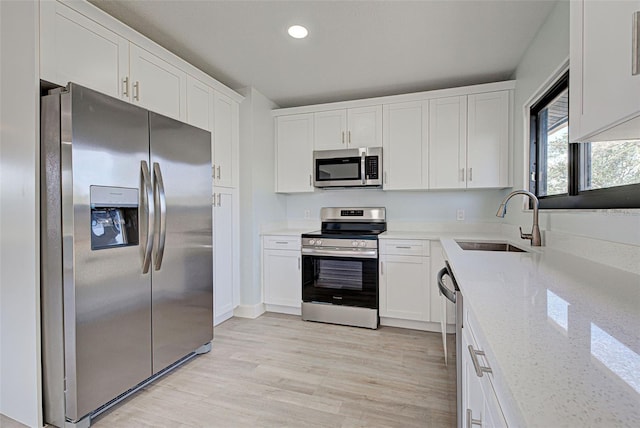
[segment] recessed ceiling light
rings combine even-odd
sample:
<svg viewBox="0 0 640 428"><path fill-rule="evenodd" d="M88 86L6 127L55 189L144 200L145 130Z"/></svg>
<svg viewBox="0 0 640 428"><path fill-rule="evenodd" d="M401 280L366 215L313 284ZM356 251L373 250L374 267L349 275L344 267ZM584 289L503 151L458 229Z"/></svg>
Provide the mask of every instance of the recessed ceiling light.
<svg viewBox="0 0 640 428"><path fill-rule="evenodd" d="M301 39L307 37L308 33L308 31L305 27L298 25L294 25L290 27L289 26L288 33L289 35L294 38Z"/></svg>

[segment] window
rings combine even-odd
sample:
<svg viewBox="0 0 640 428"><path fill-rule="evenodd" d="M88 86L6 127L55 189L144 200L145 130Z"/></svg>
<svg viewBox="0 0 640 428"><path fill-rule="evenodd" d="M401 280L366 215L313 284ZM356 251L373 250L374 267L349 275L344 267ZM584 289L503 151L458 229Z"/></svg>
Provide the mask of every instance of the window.
<svg viewBox="0 0 640 428"><path fill-rule="evenodd" d="M530 109L530 189L539 199L541 208L640 208L640 140L602 141L570 144L568 132L569 124L569 75L567 71Z"/></svg>

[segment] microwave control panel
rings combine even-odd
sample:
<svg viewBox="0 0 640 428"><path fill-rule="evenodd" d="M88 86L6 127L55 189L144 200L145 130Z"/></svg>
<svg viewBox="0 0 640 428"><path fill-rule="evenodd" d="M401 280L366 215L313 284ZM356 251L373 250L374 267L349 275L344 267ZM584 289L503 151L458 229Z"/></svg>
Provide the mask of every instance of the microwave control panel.
<svg viewBox="0 0 640 428"><path fill-rule="evenodd" d="M378 179L378 156L366 156L365 161L365 173L366 179L370 180L374 180Z"/></svg>

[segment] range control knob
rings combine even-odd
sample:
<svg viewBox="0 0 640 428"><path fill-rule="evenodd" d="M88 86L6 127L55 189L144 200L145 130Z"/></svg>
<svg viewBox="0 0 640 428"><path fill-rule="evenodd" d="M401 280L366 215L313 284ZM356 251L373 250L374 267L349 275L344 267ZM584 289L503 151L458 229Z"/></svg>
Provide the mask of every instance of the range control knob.
<svg viewBox="0 0 640 428"><path fill-rule="evenodd" d="M322 245L322 240L318 239L316 242L317 245Z"/></svg>
<svg viewBox="0 0 640 428"><path fill-rule="evenodd" d="M356 247L358 246L358 242L356 241L352 241L352 246Z"/></svg>
<svg viewBox="0 0 640 428"><path fill-rule="evenodd" d="M360 241L359 245L360 247L364 247L366 245L365 241Z"/></svg>
<svg viewBox="0 0 640 428"><path fill-rule="evenodd" d="M314 245L315 244L315 240L314 239L310 239L309 242L310 245Z"/></svg>

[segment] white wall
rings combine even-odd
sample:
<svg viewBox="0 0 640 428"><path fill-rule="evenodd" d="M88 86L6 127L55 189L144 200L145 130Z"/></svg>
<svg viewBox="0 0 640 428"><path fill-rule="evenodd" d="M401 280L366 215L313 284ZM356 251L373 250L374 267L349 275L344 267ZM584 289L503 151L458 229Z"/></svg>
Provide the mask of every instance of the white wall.
<svg viewBox="0 0 640 428"><path fill-rule="evenodd" d="M270 111L278 107L252 87L240 91L245 97L240 107L240 257L240 304L250 306L258 304L262 301L261 293L260 260L260 233L264 225L285 221L285 207L284 196L274 194L275 173L274 164L275 155L274 148L274 122Z"/></svg>
<svg viewBox="0 0 640 428"><path fill-rule="evenodd" d="M42 426L40 390L39 296L39 216L37 199L38 191L39 140L38 25L38 3L31 1L0 1L0 51L1 55L0 76L0 242L0 413L32 427Z"/></svg>
<svg viewBox="0 0 640 428"><path fill-rule="evenodd" d="M500 220L494 216L502 198L502 190L432 191L413 192L391 191L368 189L359 190L353 189L344 189L340 190L317 190L313 193L305 194L293 194L287 196L287 218L290 222L304 219L305 210L309 210L311 219L319 220L320 208L326 206L383 206L387 208L387 217L391 228L394 223L409 222L457 223L473 222L495 222ZM458 209L463 209L465 213L465 220L461 222L456 221L456 214Z"/></svg>
<svg viewBox="0 0 640 428"><path fill-rule="evenodd" d="M528 164L528 139L524 131L524 105L541 87L544 83L569 56L569 1L559 1L540 30L519 64L514 76L516 80L515 103L514 188L527 188L526 179ZM589 210L557 211L549 210L541 212L540 223L542 228L550 231L633 245L640 245L640 210ZM531 213L516 209L517 205L512 202L505 220L512 224L531 225Z"/></svg>

